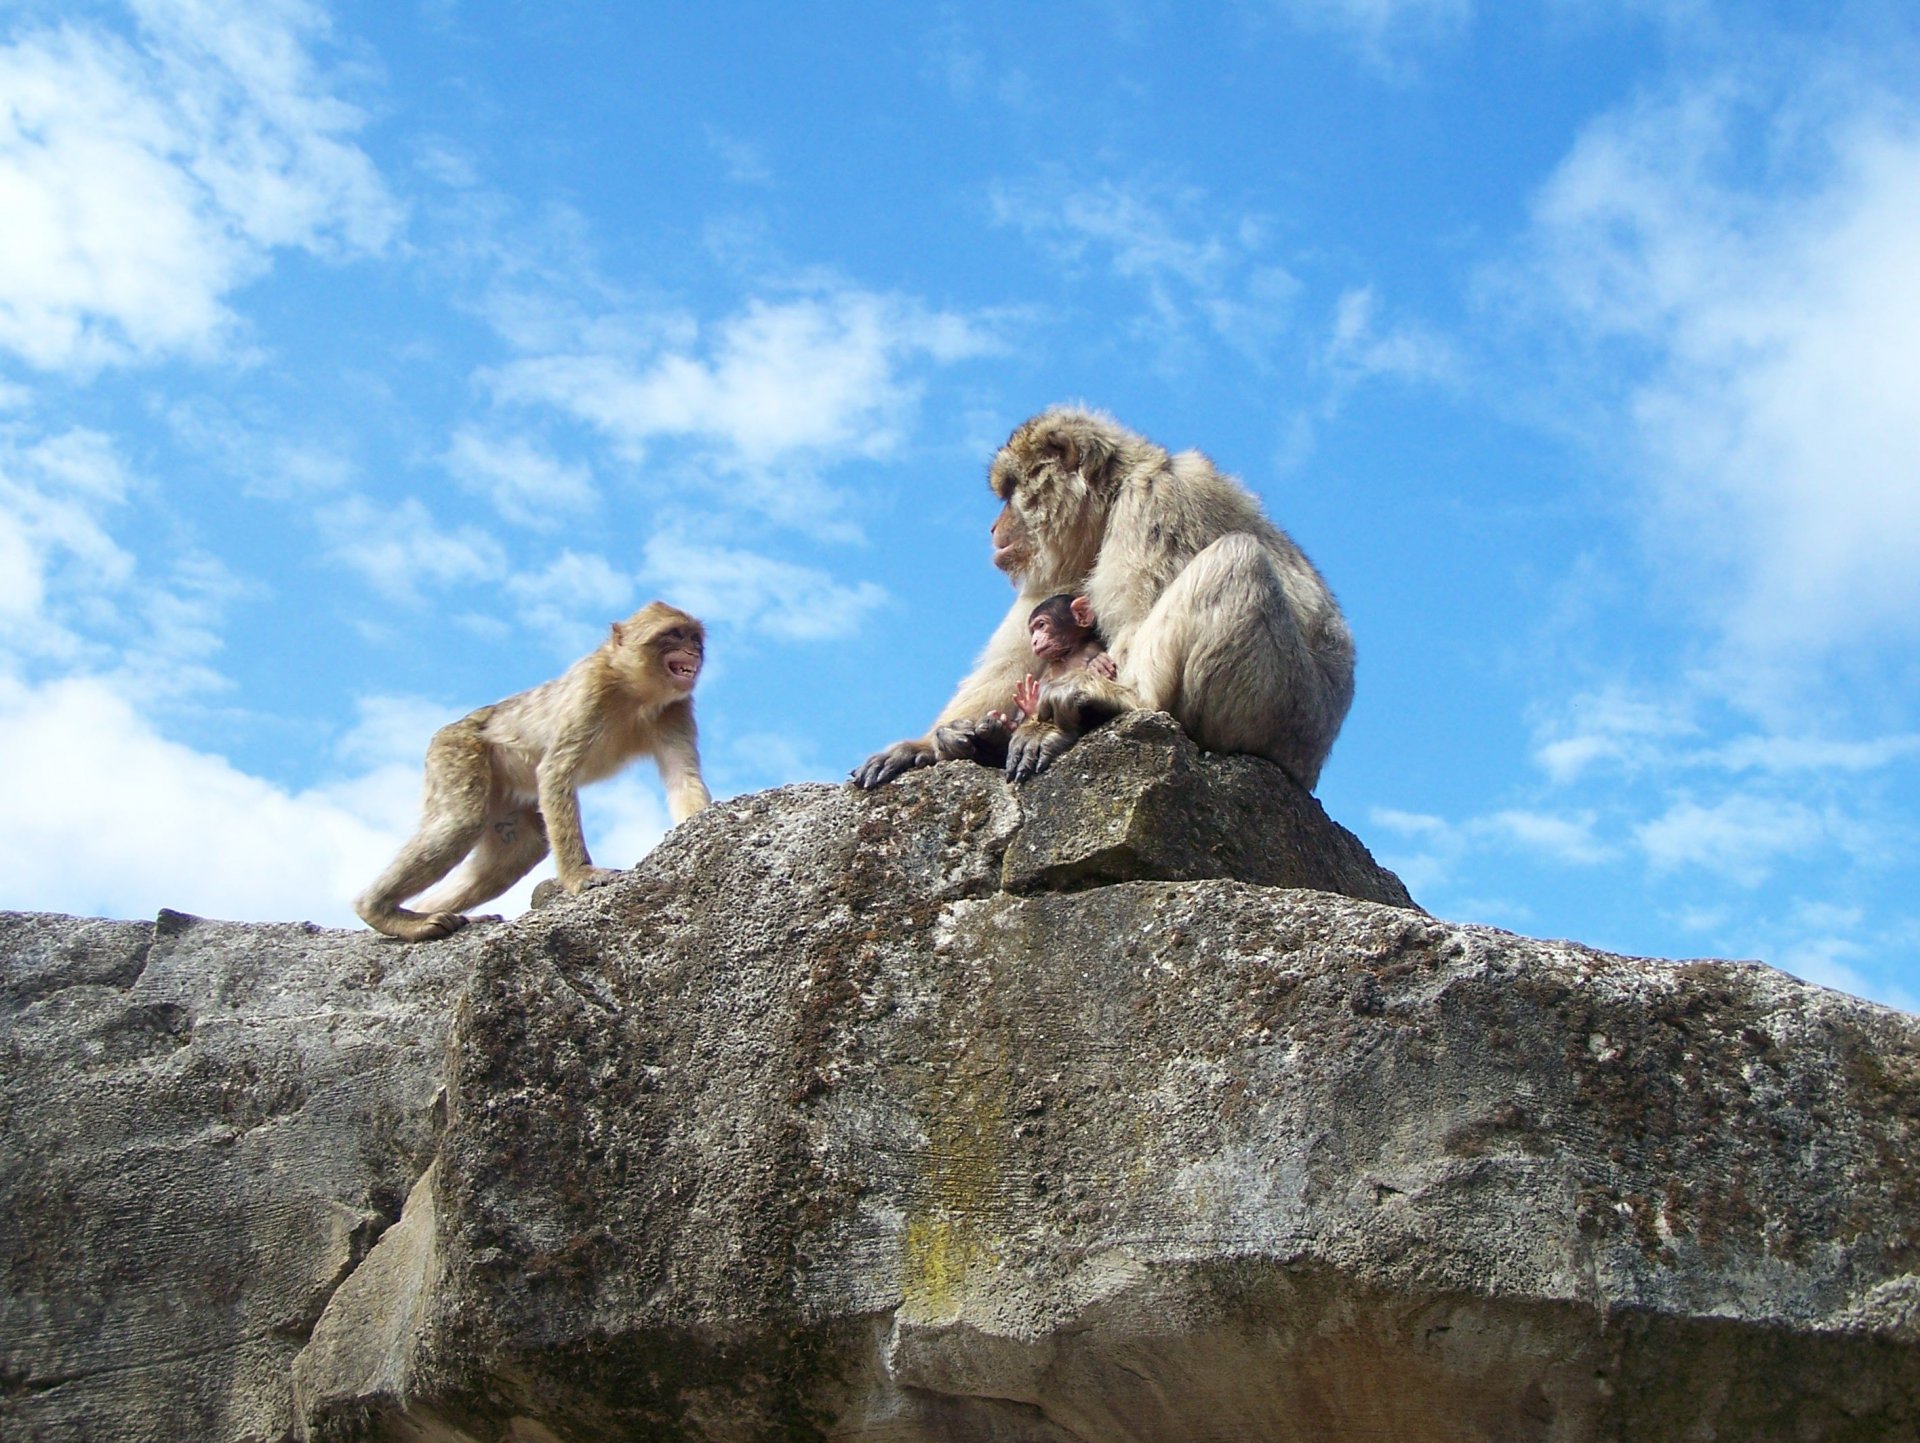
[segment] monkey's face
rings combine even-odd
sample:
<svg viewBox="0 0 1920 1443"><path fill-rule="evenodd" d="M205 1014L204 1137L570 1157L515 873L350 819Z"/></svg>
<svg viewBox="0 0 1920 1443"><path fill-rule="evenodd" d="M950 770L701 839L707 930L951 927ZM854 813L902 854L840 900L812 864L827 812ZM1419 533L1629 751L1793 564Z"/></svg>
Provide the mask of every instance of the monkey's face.
<svg viewBox="0 0 1920 1443"><path fill-rule="evenodd" d="M657 653L659 664L669 683L684 693L691 693L696 685L704 660L703 640L697 633L676 629L661 635L657 641Z"/></svg>
<svg viewBox="0 0 1920 1443"><path fill-rule="evenodd" d="M1091 458L1051 414L1025 422L998 452L990 468L989 485L1005 504L992 529L994 564L1004 572L1031 585L1073 584L1088 571L1099 546L1102 517L1099 496L1083 470Z"/></svg>
<svg viewBox="0 0 1920 1443"><path fill-rule="evenodd" d="M1043 614L1032 618L1029 624L1031 650L1036 657L1045 661L1058 661L1068 657L1085 635L1072 628L1062 627L1053 617Z"/></svg>

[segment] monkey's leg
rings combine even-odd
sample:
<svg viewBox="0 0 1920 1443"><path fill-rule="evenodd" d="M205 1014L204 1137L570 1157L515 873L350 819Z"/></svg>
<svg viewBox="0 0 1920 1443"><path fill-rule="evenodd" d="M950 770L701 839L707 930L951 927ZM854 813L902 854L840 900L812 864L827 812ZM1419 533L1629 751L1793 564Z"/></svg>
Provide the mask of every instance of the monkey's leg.
<svg viewBox="0 0 1920 1443"><path fill-rule="evenodd" d="M417 905L432 912L459 914L501 895L532 870L548 852L548 841L539 812L531 807L497 809L489 816L487 827L472 852L467 868L438 893L420 899Z"/></svg>
<svg viewBox="0 0 1920 1443"><path fill-rule="evenodd" d="M1121 671L1146 707L1170 712L1199 746L1209 750L1253 754L1278 762L1304 786L1311 787L1340 719L1326 681L1308 650L1270 557L1254 536L1233 532L1199 552L1161 594L1132 639Z"/></svg>
<svg viewBox="0 0 1920 1443"><path fill-rule="evenodd" d="M467 919L456 912L439 911L425 916L398 905L446 877L472 849L484 830L491 777L491 749L480 735L474 714L438 730L427 748L421 826L382 874L355 901L355 910L373 929L411 942L442 938L464 925Z"/></svg>
<svg viewBox="0 0 1920 1443"><path fill-rule="evenodd" d="M354 902L357 913L374 929L410 942L442 938L466 924L467 919L456 911L437 911L427 916L397 905L444 878L467 855L481 835L482 821L474 818L438 818L430 822L404 846L390 867Z"/></svg>

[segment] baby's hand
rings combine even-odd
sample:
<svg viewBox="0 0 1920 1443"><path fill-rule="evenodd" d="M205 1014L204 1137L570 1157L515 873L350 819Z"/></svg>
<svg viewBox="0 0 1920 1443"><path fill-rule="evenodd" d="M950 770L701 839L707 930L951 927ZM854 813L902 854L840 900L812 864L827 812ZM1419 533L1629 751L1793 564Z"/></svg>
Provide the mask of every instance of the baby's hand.
<svg viewBox="0 0 1920 1443"><path fill-rule="evenodd" d="M1032 673L1028 673L1020 684L1015 687L1014 698L1016 707L1026 715L1031 716L1037 707L1040 691L1040 683Z"/></svg>
<svg viewBox="0 0 1920 1443"><path fill-rule="evenodd" d="M1111 679L1117 677L1117 665L1109 653L1099 652L1086 663L1086 669L1100 676Z"/></svg>

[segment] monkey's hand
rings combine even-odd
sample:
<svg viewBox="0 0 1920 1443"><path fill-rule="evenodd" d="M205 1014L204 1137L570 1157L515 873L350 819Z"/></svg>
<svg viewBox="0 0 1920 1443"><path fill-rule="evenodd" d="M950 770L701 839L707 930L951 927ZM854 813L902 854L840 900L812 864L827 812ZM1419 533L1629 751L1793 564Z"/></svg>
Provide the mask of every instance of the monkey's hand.
<svg viewBox="0 0 1920 1443"><path fill-rule="evenodd" d="M938 759L933 746L921 739L912 739L897 743L871 756L851 773L851 780L862 789L874 789L890 781L907 770L930 765Z"/></svg>
<svg viewBox="0 0 1920 1443"><path fill-rule="evenodd" d="M1110 679L1117 678L1117 664L1109 653L1101 652L1087 661L1086 669L1100 676Z"/></svg>
<svg viewBox="0 0 1920 1443"><path fill-rule="evenodd" d="M1072 746L1077 738L1074 734L1061 727L1045 722L1031 721L1022 725L1014 734L1009 744L1005 772L1009 781L1022 782L1042 773Z"/></svg>

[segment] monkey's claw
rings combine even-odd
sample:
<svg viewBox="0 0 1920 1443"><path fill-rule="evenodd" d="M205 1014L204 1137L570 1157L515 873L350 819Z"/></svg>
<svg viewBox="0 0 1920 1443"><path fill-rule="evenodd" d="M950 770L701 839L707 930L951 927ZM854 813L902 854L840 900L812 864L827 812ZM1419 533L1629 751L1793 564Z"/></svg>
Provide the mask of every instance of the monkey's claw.
<svg viewBox="0 0 1920 1443"><path fill-rule="evenodd" d="M1029 723L1016 731L1010 743L1005 771L1008 780L1016 783L1023 782L1041 774L1072 746L1075 739L1073 734L1057 726Z"/></svg>
<svg viewBox="0 0 1920 1443"><path fill-rule="evenodd" d="M850 774L850 779L860 788L870 790L883 785L908 770L932 764L936 759L933 748L917 741L897 743L870 757Z"/></svg>

